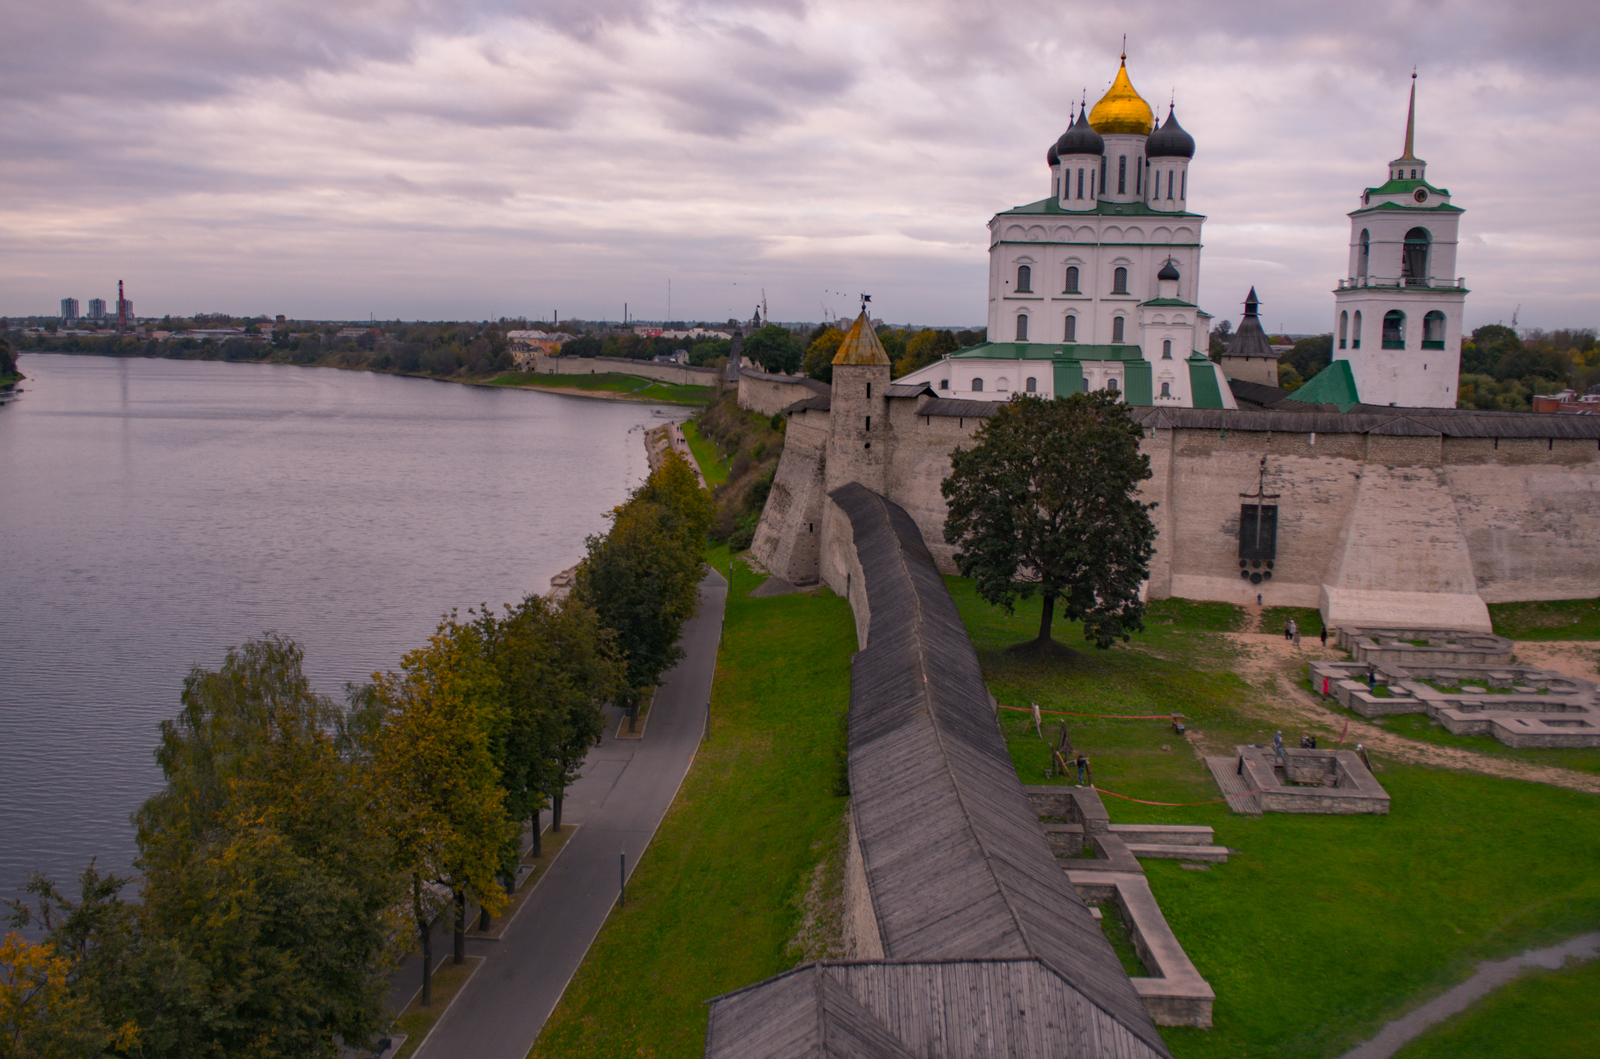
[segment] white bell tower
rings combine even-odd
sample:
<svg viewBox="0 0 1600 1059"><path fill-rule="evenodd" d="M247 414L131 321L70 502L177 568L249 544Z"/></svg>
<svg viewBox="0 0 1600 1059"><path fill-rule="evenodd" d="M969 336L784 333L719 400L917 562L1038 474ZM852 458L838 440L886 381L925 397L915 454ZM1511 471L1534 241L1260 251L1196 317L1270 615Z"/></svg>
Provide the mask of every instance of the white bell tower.
<svg viewBox="0 0 1600 1059"><path fill-rule="evenodd" d="M1362 404L1407 407L1456 407L1464 302L1467 290L1455 271L1459 220L1463 210L1451 203L1448 191L1427 182L1425 162L1414 156L1415 72L1413 76L1403 155L1389 163L1386 183L1364 191L1360 208L1350 214L1352 222L1348 273L1335 290L1333 359L1347 361Z"/></svg>

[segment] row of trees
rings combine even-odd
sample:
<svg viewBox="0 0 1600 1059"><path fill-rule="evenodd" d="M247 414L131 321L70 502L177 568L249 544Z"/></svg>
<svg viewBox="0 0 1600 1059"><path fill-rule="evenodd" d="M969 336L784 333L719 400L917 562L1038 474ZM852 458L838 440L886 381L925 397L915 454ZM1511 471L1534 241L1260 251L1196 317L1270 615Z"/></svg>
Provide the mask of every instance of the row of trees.
<svg viewBox="0 0 1600 1059"><path fill-rule="evenodd" d="M525 828L548 806L559 829L562 795L603 730L602 703L635 705L679 655L676 639L694 607L712 504L681 457L671 456L614 515L610 532L590 538L574 592L559 602L533 595L497 614L487 608L444 618L426 645L336 702L311 689L297 643L272 633L229 651L219 670L193 669L184 682L180 714L163 725L157 757L167 783L136 812L140 900L122 897L131 880L85 869L74 900L50 880L35 876L9 914L13 929L37 928L40 942L10 932L0 950L0 1056L331 1056L383 1029L388 975L412 937L423 948L422 1003L431 1002L432 924L442 911L452 916L457 961L462 958L469 903L489 917L503 908L516 878Z"/></svg>
<svg viewBox="0 0 1600 1059"><path fill-rule="evenodd" d="M744 341L743 356L761 365L764 370L792 374L802 372L808 376L831 384L832 360L843 340L846 331L837 326L824 324L808 333L796 334L778 325L767 325ZM984 330L955 332L938 329L893 328L880 325L876 332L892 363L892 375L898 377L933 363L945 355L985 341Z"/></svg>

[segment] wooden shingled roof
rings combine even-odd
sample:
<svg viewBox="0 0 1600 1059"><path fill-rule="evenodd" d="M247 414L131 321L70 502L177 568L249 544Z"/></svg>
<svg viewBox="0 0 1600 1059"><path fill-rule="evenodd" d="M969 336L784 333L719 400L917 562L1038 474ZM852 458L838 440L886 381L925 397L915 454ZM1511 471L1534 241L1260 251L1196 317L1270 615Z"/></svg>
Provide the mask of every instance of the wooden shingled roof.
<svg viewBox="0 0 1600 1059"><path fill-rule="evenodd" d="M1051 852L1005 747L972 645L952 599L913 520L903 509L854 482L829 494L850 521L870 613L867 645L853 660L849 727L850 809L886 963L856 963L814 972L836 978L915 1055L1155 1059L1169 1054L1119 959ZM795 1023L779 998L781 977L713 1002L707 1057L835 1054L733 1046ZM1015 1049L990 1053L996 1022L1015 1022Z"/></svg>

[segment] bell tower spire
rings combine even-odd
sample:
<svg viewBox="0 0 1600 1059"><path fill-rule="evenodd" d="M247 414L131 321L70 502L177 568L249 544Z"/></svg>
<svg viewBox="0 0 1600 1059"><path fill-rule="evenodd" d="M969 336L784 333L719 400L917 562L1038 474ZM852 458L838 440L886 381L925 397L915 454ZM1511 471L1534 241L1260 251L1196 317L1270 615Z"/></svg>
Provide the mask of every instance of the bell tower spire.
<svg viewBox="0 0 1600 1059"><path fill-rule="evenodd" d="M1417 73L1414 67L1412 75L1412 82L1408 107L1403 158L1408 159L1414 159L1415 99Z"/></svg>

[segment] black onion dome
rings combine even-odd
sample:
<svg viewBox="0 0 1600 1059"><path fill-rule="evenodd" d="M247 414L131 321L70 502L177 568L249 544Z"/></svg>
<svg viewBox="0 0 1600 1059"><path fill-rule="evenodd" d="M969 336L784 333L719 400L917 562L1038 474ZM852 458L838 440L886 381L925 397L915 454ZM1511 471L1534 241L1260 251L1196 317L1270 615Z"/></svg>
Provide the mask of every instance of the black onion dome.
<svg viewBox="0 0 1600 1059"><path fill-rule="evenodd" d="M1059 155L1055 144L1051 144L1047 151L1047 164L1052 168L1059 164Z"/></svg>
<svg viewBox="0 0 1600 1059"><path fill-rule="evenodd" d="M1080 112L1078 119L1056 143L1055 149L1059 157L1074 155L1104 155L1104 141L1101 135L1089 125L1085 114Z"/></svg>
<svg viewBox="0 0 1600 1059"><path fill-rule="evenodd" d="M1172 281L1176 281L1180 279L1180 275L1174 264L1173 260L1170 257L1159 272L1157 278L1164 281L1168 280Z"/></svg>
<svg viewBox="0 0 1600 1059"><path fill-rule="evenodd" d="M1165 122L1148 136L1145 153L1147 157L1175 157L1192 158L1195 150L1195 140L1178 123L1170 106L1169 114Z"/></svg>

